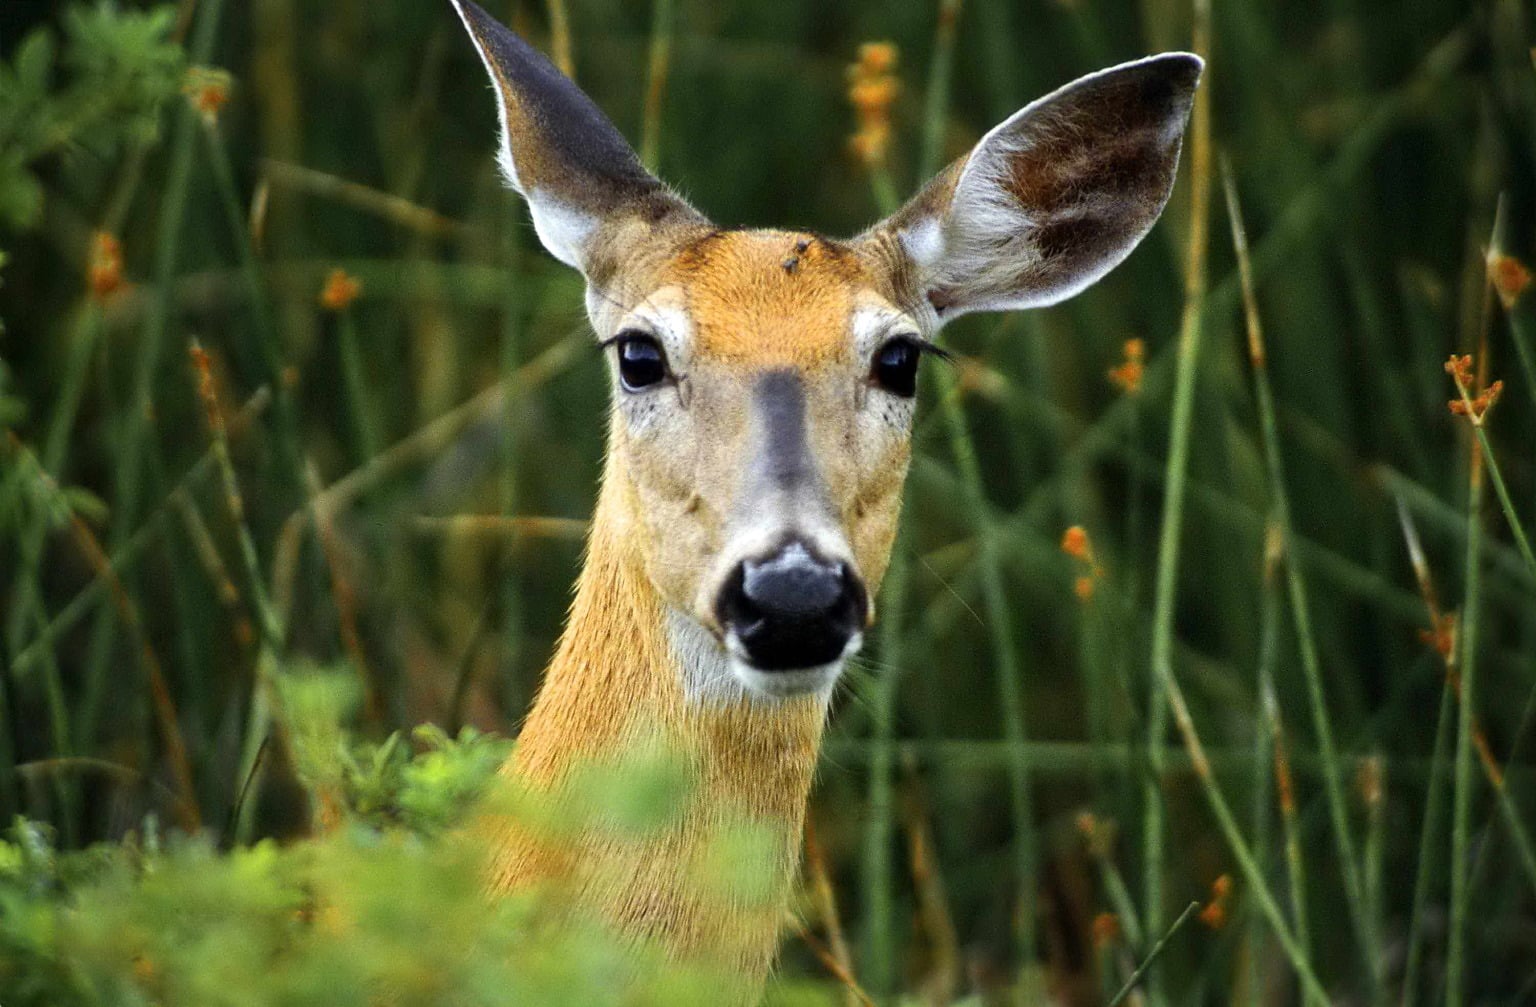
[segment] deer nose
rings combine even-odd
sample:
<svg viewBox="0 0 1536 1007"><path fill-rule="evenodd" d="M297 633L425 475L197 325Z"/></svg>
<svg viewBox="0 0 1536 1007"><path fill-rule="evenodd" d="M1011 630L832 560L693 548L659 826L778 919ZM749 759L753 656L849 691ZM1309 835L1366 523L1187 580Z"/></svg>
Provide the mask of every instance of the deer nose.
<svg viewBox="0 0 1536 1007"><path fill-rule="evenodd" d="M735 568L723 587L717 605L717 618L746 661L760 671L785 671L813 668L833 663L843 657L850 641L862 627L868 610L864 587L845 562L823 560L800 540L791 540L766 557L746 560Z"/></svg>

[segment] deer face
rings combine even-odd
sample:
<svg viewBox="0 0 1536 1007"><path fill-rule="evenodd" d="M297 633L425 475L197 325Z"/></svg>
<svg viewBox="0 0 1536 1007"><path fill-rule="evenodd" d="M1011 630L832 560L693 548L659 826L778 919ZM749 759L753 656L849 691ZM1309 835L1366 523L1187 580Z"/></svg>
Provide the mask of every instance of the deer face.
<svg viewBox="0 0 1536 1007"><path fill-rule="evenodd" d="M495 85L502 130L500 162L510 184L527 198L536 231L550 252L586 275L589 319L609 355L614 400L606 480L619 483L621 533L636 544L648 578L670 613L668 627L690 694L767 697L828 692L872 617L872 597L888 565L907 467L917 370L943 322L966 312L1047 305L1087 287L1126 256L1157 219L1171 187L1200 61L1184 53L1155 57L1082 79L1032 104L996 128L895 215L847 243L803 232L719 230L641 168L631 149L585 95L525 43L467 0L453 0Z"/></svg>
<svg viewBox="0 0 1536 1007"><path fill-rule="evenodd" d="M707 230L687 237L637 295L603 299L594 306L594 323L610 344L615 404L609 477L623 481L649 577L669 606L723 646L733 678L762 694L824 689L861 639L892 544L906 467L917 370L931 325L908 310L875 246L847 245L806 233Z"/></svg>

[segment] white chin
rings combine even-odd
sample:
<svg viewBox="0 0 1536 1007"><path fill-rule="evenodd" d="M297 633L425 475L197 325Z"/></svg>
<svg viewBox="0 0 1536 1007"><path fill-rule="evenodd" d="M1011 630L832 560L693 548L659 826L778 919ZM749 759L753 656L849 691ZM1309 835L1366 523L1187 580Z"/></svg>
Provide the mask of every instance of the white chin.
<svg viewBox="0 0 1536 1007"><path fill-rule="evenodd" d="M848 658L859 651L862 644L862 634L855 633L840 656L830 663L805 669L766 671L756 668L746 661L741 645L732 634L727 640L730 672L749 694L768 699L784 699L816 694L827 695L836 683Z"/></svg>
<svg viewBox="0 0 1536 1007"><path fill-rule="evenodd" d="M843 663L841 659L829 664L811 668L782 671L764 671L748 665L733 657L730 663L731 672L750 694L764 698L783 699L829 692L841 673Z"/></svg>

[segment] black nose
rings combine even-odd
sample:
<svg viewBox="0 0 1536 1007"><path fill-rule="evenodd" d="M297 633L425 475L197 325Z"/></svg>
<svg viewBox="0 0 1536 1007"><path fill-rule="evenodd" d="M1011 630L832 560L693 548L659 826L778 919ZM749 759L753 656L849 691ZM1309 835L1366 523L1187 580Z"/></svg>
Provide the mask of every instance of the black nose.
<svg viewBox="0 0 1536 1007"><path fill-rule="evenodd" d="M802 542L793 539L765 558L745 561L733 571L722 590L717 605L717 616L723 628L735 636L753 667L765 671L805 669L829 664L842 656L850 639L862 626L868 609L864 588L845 563L824 561Z"/></svg>

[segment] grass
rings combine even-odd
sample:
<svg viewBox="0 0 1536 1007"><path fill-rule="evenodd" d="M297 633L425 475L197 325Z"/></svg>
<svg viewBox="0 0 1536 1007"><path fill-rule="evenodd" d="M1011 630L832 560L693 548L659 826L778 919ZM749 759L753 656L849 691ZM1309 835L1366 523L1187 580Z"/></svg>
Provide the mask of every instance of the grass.
<svg viewBox="0 0 1536 1007"><path fill-rule="evenodd" d="M897 1002L935 991L1003 1000L1044 984L1062 1003L1516 1003L1536 978L1527 921L1536 905L1533 844L1536 570L1528 535L1536 508L1536 300L1508 282L1535 259L1532 23L1517 4L1422 3L1390 17L1338 0L1280 16L1260 4L933 2L911 4L491 3L574 73L652 165L719 221L856 233L1023 103L1082 73L1157 50L1197 48L1210 68L1175 201L1141 250L1082 298L1040 313L965 318L944 333L957 367L924 378L905 519L869 650L833 717L811 812L819 839L802 920L786 941L776 1002ZM445 5L291 0L283 18L188 0L173 28L191 64L230 72L230 100L210 122L176 91L160 96L158 135L130 142L77 137L27 165L47 196L34 226L0 231L0 615L0 814L46 821L66 848L199 821L224 846L309 829L276 677L301 657L346 670L361 697L355 730L372 741L422 721L514 732L560 628L601 461L606 393L573 276L545 255L491 166L493 113L480 69ZM900 51L890 148L875 170L847 155L846 69L862 43L890 39ZM1093 596L1080 602L1061 534L1079 524L1093 536ZM121 239L122 287L100 293L90 270L98 230ZM1181 911L1226 873L1236 881L1226 921ZM41 12L0 12L0 58L10 65ZM1134 337L1147 349L1134 395L1105 379ZM359 282L356 298L332 310L318 300L335 269ZM1477 398L1499 377L1504 392L1486 413ZM1470 382L1443 365L1472 353Z"/></svg>

